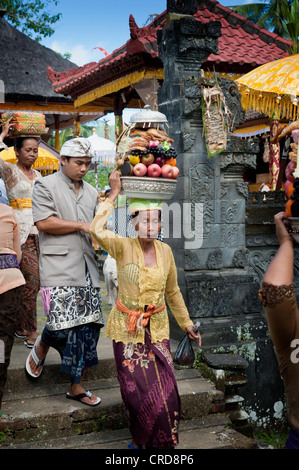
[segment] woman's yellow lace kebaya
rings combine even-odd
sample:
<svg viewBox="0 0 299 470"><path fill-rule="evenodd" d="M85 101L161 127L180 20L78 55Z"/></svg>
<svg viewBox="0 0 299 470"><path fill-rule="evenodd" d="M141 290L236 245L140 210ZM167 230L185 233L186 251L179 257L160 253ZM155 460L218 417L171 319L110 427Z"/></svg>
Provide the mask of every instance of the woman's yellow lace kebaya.
<svg viewBox="0 0 299 470"><path fill-rule="evenodd" d="M94 242L116 259L118 276L119 300L126 308L132 311L145 311L145 307L152 304L158 307L163 306L166 300L171 311L181 328L186 332L186 327L193 325L177 282L177 272L176 267L171 249L167 244L154 240L154 244L156 252L157 266L150 268L145 266L143 254L138 238L123 238L106 229L105 225L116 205L109 199L105 199L100 205L97 213L90 227L90 231ZM144 343L144 331L129 332L127 326L127 315L114 306L109 315L106 328L106 335L117 342L130 343ZM169 323L166 305L163 310L151 316L150 321L150 328L153 342L155 343L169 337Z"/></svg>

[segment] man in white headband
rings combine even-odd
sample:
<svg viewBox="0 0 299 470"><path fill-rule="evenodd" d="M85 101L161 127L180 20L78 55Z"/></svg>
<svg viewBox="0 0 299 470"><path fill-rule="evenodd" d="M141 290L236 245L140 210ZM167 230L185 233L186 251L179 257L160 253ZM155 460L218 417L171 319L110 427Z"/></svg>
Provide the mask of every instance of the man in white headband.
<svg viewBox="0 0 299 470"><path fill-rule="evenodd" d="M61 150L60 154L61 156L72 157L87 157L91 159L92 158L91 143L85 138L74 138L76 139L71 139L65 142L62 147Z"/></svg>
<svg viewBox="0 0 299 470"><path fill-rule="evenodd" d="M61 148L61 166L59 172L40 179L35 184L32 197L33 219L39 231L40 245L40 264L41 292L45 311L47 315L47 321L41 336L36 342L34 348L28 357L26 365L27 373L36 378L41 374L45 358L50 346L58 350L62 358L61 371L68 373L71 379L70 387L66 397L94 407L100 403L100 398L86 391L82 383L87 368L97 364L97 346L100 330L104 325L100 292L100 282L99 273L89 231L89 226L96 212L98 195L97 190L82 179L90 168L92 155L90 143L86 138L76 138L68 141Z"/></svg>

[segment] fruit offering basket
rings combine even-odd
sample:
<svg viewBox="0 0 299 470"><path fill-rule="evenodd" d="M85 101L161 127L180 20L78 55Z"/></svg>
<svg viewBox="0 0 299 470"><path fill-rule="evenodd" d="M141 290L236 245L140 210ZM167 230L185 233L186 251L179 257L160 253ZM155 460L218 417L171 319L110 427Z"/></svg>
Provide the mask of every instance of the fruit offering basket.
<svg viewBox="0 0 299 470"><path fill-rule="evenodd" d="M116 146L116 161L122 175L123 192L129 197L144 197L165 199L169 199L174 193L179 172L177 165L177 160L178 156L173 146L173 141L168 135L165 129L168 123L165 115L157 111L152 111L147 107L145 109L135 114L131 117L131 123L121 137Z"/></svg>
<svg viewBox="0 0 299 470"><path fill-rule="evenodd" d="M37 112L6 112L1 115L1 120L2 126L8 119L12 118L11 123L10 135L13 137L38 137L41 135L46 133L46 124L45 115Z"/></svg>

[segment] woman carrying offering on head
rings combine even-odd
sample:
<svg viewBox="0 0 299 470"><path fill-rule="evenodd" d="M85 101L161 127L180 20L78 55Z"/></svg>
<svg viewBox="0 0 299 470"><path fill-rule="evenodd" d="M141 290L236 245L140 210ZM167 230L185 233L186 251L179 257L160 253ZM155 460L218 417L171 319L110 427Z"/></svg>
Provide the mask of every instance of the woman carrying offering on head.
<svg viewBox="0 0 299 470"><path fill-rule="evenodd" d="M171 248L166 244L157 240L161 225L161 202L139 200L131 201L130 208L132 215L132 223L138 236L131 238L123 238L106 229L105 226L115 206L115 201L121 189L120 173L115 168L111 173L109 180L111 190L108 196L100 206L90 228L93 240L116 259L118 276L118 299L109 316L105 334L112 339L119 383L129 425L133 439L128 448L174 448L178 442L178 426L180 418L180 402L169 343L169 322L165 300L180 327L189 334L190 339L201 341L200 334L194 331L194 325L190 318L177 282L177 272Z"/></svg>
<svg viewBox="0 0 299 470"><path fill-rule="evenodd" d="M20 323L15 333L19 337L24 338L24 342L28 347L32 348L37 337L37 310L36 301L40 286L39 275L39 255L38 232L33 223L32 208L32 203L31 199L33 186L36 178L41 177L40 173L32 167L38 156L38 142L36 138L30 137L21 137L16 139L14 146L17 159L17 164L12 164L4 161L1 157L0 151L0 175L5 184L7 195L19 228L22 253L22 259L20 264L20 268L25 279L26 283L23 295L22 307L20 315ZM3 141L8 134L11 123L11 119L9 119L2 128L2 132L0 135L0 150L7 148Z"/></svg>

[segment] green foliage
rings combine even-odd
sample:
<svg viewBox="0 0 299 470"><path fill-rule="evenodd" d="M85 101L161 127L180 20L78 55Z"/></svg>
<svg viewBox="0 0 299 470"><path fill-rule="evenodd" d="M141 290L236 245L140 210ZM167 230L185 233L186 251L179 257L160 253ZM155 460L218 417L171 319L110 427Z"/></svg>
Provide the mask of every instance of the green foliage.
<svg viewBox="0 0 299 470"><path fill-rule="evenodd" d="M235 12L243 16L244 16L251 21L255 23L257 23L262 14L265 12L266 6L265 4L261 3L255 4L257 3L252 3L248 4L233 6L229 7Z"/></svg>
<svg viewBox="0 0 299 470"><path fill-rule="evenodd" d="M284 16L282 9L282 4L285 3L289 8L293 5L293 0L270 0L267 2L257 4L253 3L244 5L232 6L231 9L237 13L247 18L251 21L266 29L275 33L283 37L289 37L286 32L283 26Z"/></svg>
<svg viewBox="0 0 299 470"><path fill-rule="evenodd" d="M113 167L100 166L98 163L98 188L103 190L105 186L109 185L108 177ZM67 128L59 132L60 148L69 138L73 137L73 128ZM93 126L88 124L81 126L81 132L80 137L86 138L92 135ZM89 170L83 179L96 188L95 179L95 170ZM108 133L110 140L115 141L115 126L109 126ZM98 126L95 133L101 137L104 137L104 122L102 126ZM49 145L55 147L55 135L53 134L49 141Z"/></svg>
<svg viewBox="0 0 299 470"><path fill-rule="evenodd" d="M73 135L72 130L72 128L66 128L68 129L64 129L59 132L59 138L60 148L66 141L70 137ZM52 147L55 147L55 132L50 138L48 142Z"/></svg>
<svg viewBox="0 0 299 470"><path fill-rule="evenodd" d="M111 167L98 166L98 187L102 190L109 184L108 177L112 169ZM86 181L94 187L95 187L95 171L93 170L89 170L85 176L84 179Z"/></svg>
<svg viewBox="0 0 299 470"><path fill-rule="evenodd" d="M281 0L281 8L284 18L282 24L285 34L285 36L290 38L293 42L293 46L289 51L291 55L299 53L299 44L298 40L299 34L298 9L298 0L293 0L291 7L286 0Z"/></svg>
<svg viewBox="0 0 299 470"><path fill-rule="evenodd" d="M63 54L59 52L55 51L55 52L63 58L68 60L72 60L71 59L72 54L68 52L63 53Z"/></svg>
<svg viewBox="0 0 299 470"><path fill-rule="evenodd" d="M254 432L254 437L259 440L275 448L279 449L283 449L285 446L288 437L288 433L283 431L279 432L269 431L269 432L261 430L258 430Z"/></svg>
<svg viewBox="0 0 299 470"><path fill-rule="evenodd" d="M39 41L44 37L48 37L52 36L55 30L51 26L61 19L61 13L52 14L51 9L58 6L59 0L36 0L32 1L28 0L0 0L0 7L7 9L6 16L7 21L28 36L38 41Z"/></svg>
<svg viewBox="0 0 299 470"><path fill-rule="evenodd" d="M73 137L73 131L72 127L61 130L59 133L59 137L60 149L64 143L70 138ZM92 130L83 126L81 126L81 133L80 137L84 137L86 138L92 135ZM50 137L49 141L49 145L55 147L55 134L54 134Z"/></svg>
<svg viewBox="0 0 299 470"><path fill-rule="evenodd" d="M59 132L59 135L60 147L71 137L73 137L73 129L71 126L70 128L64 129ZM86 138L92 135L92 129L93 127L87 123L81 126L81 132L80 137L84 137ZM113 142L115 142L115 126L109 126L108 131L108 135L109 139ZM101 137L104 137L104 122L103 125L96 128L96 134ZM53 134L49 140L49 145L55 147L55 135L53 132Z"/></svg>

